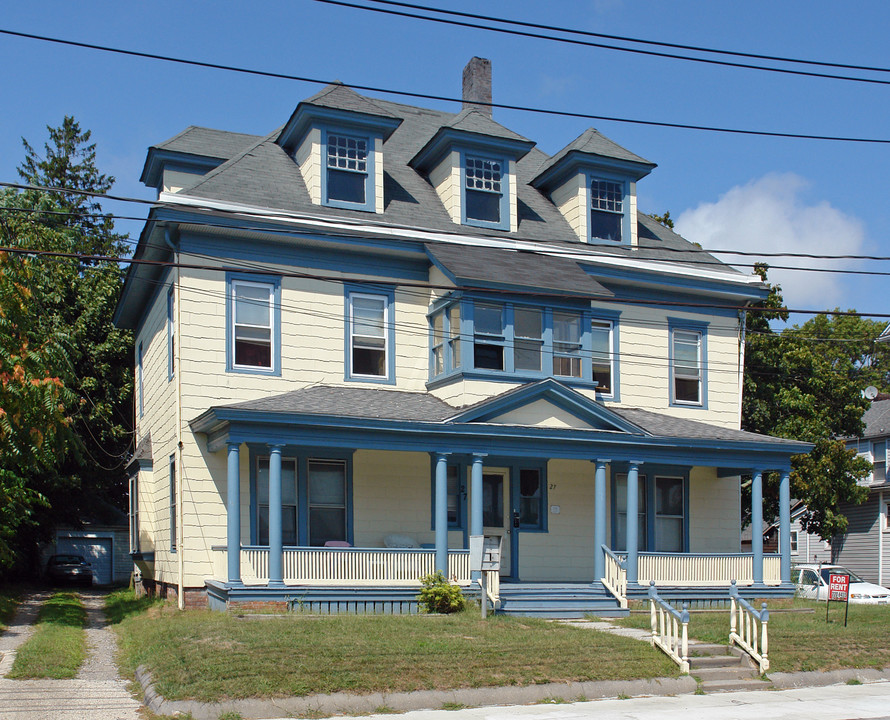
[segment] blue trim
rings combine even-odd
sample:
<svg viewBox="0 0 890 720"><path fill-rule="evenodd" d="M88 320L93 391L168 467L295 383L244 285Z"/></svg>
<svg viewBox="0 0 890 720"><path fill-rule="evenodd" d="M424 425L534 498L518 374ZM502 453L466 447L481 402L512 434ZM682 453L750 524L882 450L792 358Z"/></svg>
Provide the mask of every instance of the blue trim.
<svg viewBox="0 0 890 720"><path fill-rule="evenodd" d="M462 531L464 547L468 547L469 526L467 513L469 504L468 498L469 486L468 475L472 462L462 458L455 459L450 455L446 467L456 467L458 474L458 514L457 521L448 523L448 531ZM430 504L431 516L430 529L434 531L435 527L436 496L435 489L436 453L430 453Z"/></svg>
<svg viewBox="0 0 890 720"><path fill-rule="evenodd" d="M418 171L422 172L436 165L442 157L453 150L474 152L507 157L517 162L534 147L535 143L526 139L516 140L483 135L454 128L441 127L425 146L410 160L409 165Z"/></svg>
<svg viewBox="0 0 890 720"><path fill-rule="evenodd" d="M173 169L203 175L224 163L223 159L180 152L150 146L141 175L140 181L147 186L160 190L162 186L163 172L167 169Z"/></svg>
<svg viewBox="0 0 890 720"><path fill-rule="evenodd" d="M310 461L320 461L343 462L345 469L345 521L346 541L353 545L354 541L353 472L353 450L325 450L321 452L316 448L287 444L281 447L282 461L293 461L295 466L297 501L297 537L299 546L309 546L309 514L308 465ZM248 446L251 477L250 495L251 543L258 546L258 530L256 526L258 508L256 482L258 459L270 457L269 447L264 443L250 442Z"/></svg>
<svg viewBox="0 0 890 720"><path fill-rule="evenodd" d="M158 278L154 280L139 278L136 282L149 284L152 291L148 294L144 307L140 307L140 314L137 323L133 325L134 337L138 337L144 328L144 324L155 304L166 288L169 278L174 270L168 266L163 269ZM123 292L113 320L116 326L125 326L118 324L117 312L121 311L123 302ZM131 265L131 268L152 268L157 266L145 265Z"/></svg>
<svg viewBox="0 0 890 720"><path fill-rule="evenodd" d="M708 363L707 334L709 322L693 321L681 318L667 317L668 324L669 398L669 404L673 407L691 408L708 410ZM686 331L700 333L700 382L699 386L700 402L677 401L675 397L674 356L674 335L676 331Z"/></svg>
<svg viewBox="0 0 890 720"><path fill-rule="evenodd" d="M344 380L348 381L392 385L396 385L396 374L395 359L396 355L395 314L395 288L377 285L369 286L344 282ZM356 375L352 374L352 331L350 319L351 300L353 295L364 295L382 297L386 298L386 315L384 323L384 328L386 335L386 377Z"/></svg>
<svg viewBox="0 0 890 720"><path fill-rule="evenodd" d="M515 193L510 190L516 180L510 172L510 163L508 158L483 151L474 152L460 149L461 219L462 224L477 227L507 231L511 230L510 213ZM501 168L499 211L500 218L498 222L493 222L467 216L467 204L466 169L468 156L485 161L499 163ZM492 192L488 194L496 194Z"/></svg>
<svg viewBox="0 0 890 720"><path fill-rule="evenodd" d="M621 312L604 308L594 307L591 312L591 320L611 321L611 371L612 375L611 379L612 387L611 392L605 393L596 391L597 398L617 403L620 402L620 334L619 329ZM591 340L591 363L592 361L592 338Z"/></svg>
<svg viewBox="0 0 890 720"><path fill-rule="evenodd" d="M401 125L403 119L392 116L379 115L314 105L305 102L301 102L276 139L276 143L289 151L295 150L305 137L308 130L313 127L323 128L330 125L347 128L352 132L376 134L385 140Z"/></svg>
<svg viewBox="0 0 890 720"><path fill-rule="evenodd" d="M730 318L737 319L739 315L738 304L722 307L715 305L719 300L709 301L710 305L706 307L696 307L695 303L701 304L703 299L701 295L679 291L675 291L669 288L659 289L637 287L624 289L613 286L609 288L614 291L615 298L633 300L633 307L665 311L664 299L669 299L677 305L670 305L669 311L705 315L712 317ZM690 305L682 305L687 301Z"/></svg>
<svg viewBox="0 0 890 720"><path fill-rule="evenodd" d="M532 180L531 184L535 187L545 191L562 185L573 175L592 172L610 172L633 181L638 181L647 175L657 166L653 163L642 161L624 160L591 155L577 150L572 150L556 164L549 168Z"/></svg>
<svg viewBox="0 0 890 720"><path fill-rule="evenodd" d="M251 239L249 243L237 243L226 240L216 240L184 234L180 244L182 254L212 255L229 260L239 260L251 262L262 262L296 268L310 268L406 280L429 281L429 264L422 250L416 251L411 246L403 244L398 247L402 251L414 251L418 258L411 259L389 256L382 258L365 250L366 245L369 250L386 249L384 244L370 241L366 243L344 238L333 238L329 236L279 233L281 241ZM330 246L326 248L298 246L302 240L323 241Z"/></svg>
<svg viewBox="0 0 890 720"><path fill-rule="evenodd" d="M690 460L688 465L678 466L655 464L640 464L638 476L645 479L646 515L646 546L638 549L640 553L659 552L650 549L656 545L656 478L682 478L683 496L682 548L680 553L690 553L689 479L691 466L700 464L696 461ZM617 474L627 475L626 462L612 462L610 466L610 491L611 499L610 506L611 548L618 548L617 525Z"/></svg>
<svg viewBox="0 0 890 720"><path fill-rule="evenodd" d="M376 140L381 137L378 132L370 134L347 127L322 127L321 132L321 153L320 164L321 204L330 207L370 212L376 212L376 199L375 148ZM365 201L361 203L328 198L328 174L331 169L327 164L328 135L333 135L366 142L367 146L366 173L355 171L357 175L365 174L364 188L365 192Z"/></svg>
<svg viewBox="0 0 890 720"><path fill-rule="evenodd" d="M620 175L612 172L596 169L585 172L585 187L584 196L586 200L584 205L587 216L587 243L594 245L619 246L631 247L632 243L632 221L636 221L636 218L631 218L631 206L630 181L626 175ZM591 182L596 179L620 185L622 189L621 240L617 241L593 236L591 225L592 199ZM617 215L620 213L608 213Z"/></svg>
<svg viewBox="0 0 890 720"><path fill-rule="evenodd" d="M167 294L167 358L168 382L174 378L175 374L175 337L176 333L175 316L175 285L172 284Z"/></svg>
<svg viewBox="0 0 890 720"><path fill-rule="evenodd" d="M243 374L273 376L281 376L281 278L277 276L252 274L251 273L227 271L225 279L226 283L225 313L226 331L226 372ZM237 367L234 362L234 320L233 305L234 297L232 287L233 281L250 282L269 286L273 289L272 308L271 348L272 368Z"/></svg>
<svg viewBox="0 0 890 720"><path fill-rule="evenodd" d="M546 460L538 460L525 458L514 460L510 465L511 472L515 477L515 512L521 512L520 503L521 496L520 487L520 471L524 469L538 470L540 474L540 511L539 516L540 520L538 525L529 525L520 523L519 532L524 533L549 533L548 472L548 464Z"/></svg>

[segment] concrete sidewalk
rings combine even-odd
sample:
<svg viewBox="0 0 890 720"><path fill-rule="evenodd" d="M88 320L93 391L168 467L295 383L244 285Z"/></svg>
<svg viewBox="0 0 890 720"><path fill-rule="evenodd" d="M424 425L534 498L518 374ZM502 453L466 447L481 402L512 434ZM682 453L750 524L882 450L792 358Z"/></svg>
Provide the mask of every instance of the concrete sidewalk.
<svg viewBox="0 0 890 720"><path fill-rule="evenodd" d="M139 720L141 704L127 691L126 682L119 677L114 660L116 640L105 619L103 610L104 592L87 590L80 593L88 614L87 641L87 658L76 679L66 680L41 679L37 680L13 680L5 677L11 668L17 650L28 638L41 603L50 596L49 592L34 593L24 599L7 632L0 637L0 720Z"/></svg>

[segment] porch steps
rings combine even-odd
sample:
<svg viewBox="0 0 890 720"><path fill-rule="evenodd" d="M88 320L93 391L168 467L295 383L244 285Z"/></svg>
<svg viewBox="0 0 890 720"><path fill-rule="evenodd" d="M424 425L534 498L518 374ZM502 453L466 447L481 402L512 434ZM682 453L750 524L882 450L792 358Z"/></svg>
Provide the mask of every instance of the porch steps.
<svg viewBox="0 0 890 720"><path fill-rule="evenodd" d="M500 606L498 612L509 615L529 616L547 618L582 618L589 615L607 617L626 617L629 611L621 609L619 604L615 599L601 584L577 583L510 583L502 582L500 586Z"/></svg>
<svg viewBox="0 0 890 720"><path fill-rule="evenodd" d="M690 609L721 609L729 607L728 587L724 586L671 587L659 585L658 590L659 596L677 607L683 603L688 603ZM740 596L747 600L760 599L784 598L793 597L796 587L792 584L786 584L775 586L763 586L759 587L745 586L739 587ZM628 585L627 596L629 600L647 601L648 584Z"/></svg>
<svg viewBox="0 0 890 720"><path fill-rule="evenodd" d="M705 693L725 691L757 689L767 689L771 687L771 682L760 679L757 668L745 653L736 648L725 645L711 644L689 641L689 651L690 674L699 682L700 689Z"/></svg>

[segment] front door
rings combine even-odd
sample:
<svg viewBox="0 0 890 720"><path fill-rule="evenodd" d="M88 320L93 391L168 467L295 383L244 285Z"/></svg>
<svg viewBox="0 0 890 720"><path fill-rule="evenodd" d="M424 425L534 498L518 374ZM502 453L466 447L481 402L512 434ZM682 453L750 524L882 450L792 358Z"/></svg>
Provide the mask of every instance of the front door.
<svg viewBox="0 0 890 720"><path fill-rule="evenodd" d="M483 532L486 536L502 537L500 573L502 577L511 577L511 556L513 533L513 527L508 476L507 471L490 471L484 473L482 478Z"/></svg>

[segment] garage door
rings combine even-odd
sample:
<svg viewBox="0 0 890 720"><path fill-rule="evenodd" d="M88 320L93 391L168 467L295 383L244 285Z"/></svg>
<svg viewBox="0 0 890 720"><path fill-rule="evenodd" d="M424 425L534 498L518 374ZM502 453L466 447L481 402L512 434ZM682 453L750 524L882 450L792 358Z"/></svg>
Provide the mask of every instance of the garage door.
<svg viewBox="0 0 890 720"><path fill-rule="evenodd" d="M95 583L100 584L110 584L112 580L112 538L95 538L59 537L57 541L57 553L68 553L82 555L91 564Z"/></svg>

